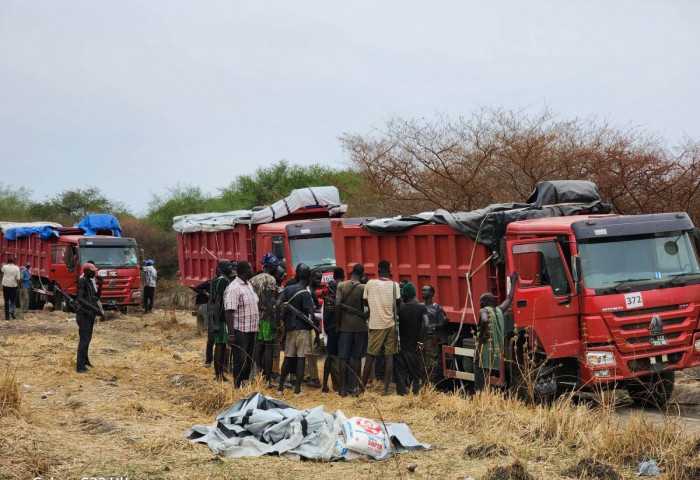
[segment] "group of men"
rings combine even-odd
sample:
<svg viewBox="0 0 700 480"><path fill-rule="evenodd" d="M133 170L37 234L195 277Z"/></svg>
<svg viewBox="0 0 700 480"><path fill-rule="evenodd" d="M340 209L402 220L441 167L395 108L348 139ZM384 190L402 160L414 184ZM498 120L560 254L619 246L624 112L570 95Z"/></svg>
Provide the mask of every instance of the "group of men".
<svg viewBox="0 0 700 480"><path fill-rule="evenodd" d="M220 381L229 381L225 374L231 373L236 388L249 379L253 363L264 376L268 388L277 388L277 395L283 394L288 377L294 376L291 386L295 395L302 395L301 388L308 362L311 376L311 385L321 387L324 393L329 392L328 380L337 365L334 387L342 397L361 394L375 377L375 370L383 375L383 393L388 395L391 382L396 382L396 394L417 393L422 385L440 376L442 365L440 349L447 341L449 329L447 316L441 306L433 301L436 289L428 284L421 289L422 303L416 300L416 287L410 282L391 281L391 264L385 260L378 263L378 278L367 281L362 264L355 265L346 281L344 269L335 267L332 279L322 290L319 298L316 293L320 281L305 264L298 265L294 277L282 286L284 272L275 256L269 253L260 260L263 270L254 276L250 263L220 260L217 267L217 277L195 288L200 295L208 289L209 332L206 353L206 366L214 365L215 378ZM315 347L323 339L326 357L323 368L323 384L318 386ZM285 352L276 385L272 383L274 367L282 349ZM320 308L322 321L315 321Z"/></svg>
<svg viewBox="0 0 700 480"><path fill-rule="evenodd" d="M14 258L9 256L6 264L1 267L5 320L16 319L16 315L17 301L19 296L19 305L21 313L26 313L29 302L29 293L32 287L31 280L31 264L27 262L22 270L14 264Z"/></svg>

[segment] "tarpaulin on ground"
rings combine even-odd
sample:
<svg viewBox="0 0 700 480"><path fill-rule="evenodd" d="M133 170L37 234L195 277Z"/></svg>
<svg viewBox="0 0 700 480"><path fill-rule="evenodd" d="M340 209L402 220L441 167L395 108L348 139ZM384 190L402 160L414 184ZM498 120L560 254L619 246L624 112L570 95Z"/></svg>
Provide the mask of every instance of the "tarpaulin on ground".
<svg viewBox="0 0 700 480"><path fill-rule="evenodd" d="M173 229L180 233L189 233L202 231L209 232L228 230L239 224L261 224L279 220L297 210L312 208L326 208L330 217L341 215L346 211L347 205L341 204L337 188L333 186L320 186L293 190L289 196L269 206L253 210L241 210L219 213L206 213L175 216L173 220Z"/></svg>
<svg viewBox="0 0 700 480"><path fill-rule="evenodd" d="M408 451L430 449L435 447L417 441L406 424L387 423L385 427L370 420L357 417L362 421L350 422L340 410L334 414L324 412L323 405L312 409L299 410L280 400L259 393L240 400L217 416L214 424L210 427L198 425L182 434L192 442L207 444L215 454L236 458L274 454L297 460L301 459L324 460L329 461L365 457L377 459L386 459L393 453L403 453ZM386 445L381 444L386 439Z"/></svg>
<svg viewBox="0 0 700 480"><path fill-rule="evenodd" d="M109 214L89 214L78 223L73 226L81 228L84 230L86 236L92 236L97 235L97 230L110 230L115 237L121 237L122 230L117 218L113 215Z"/></svg>
<svg viewBox="0 0 700 480"><path fill-rule="evenodd" d="M366 230L376 233L385 234L405 231L412 227L431 223L448 225L463 234L486 246L491 251L498 252L500 239L505 235L507 226L512 222L533 219L574 215L583 213L598 214L610 213L612 209L610 205L601 201L597 187L594 183L586 181L545 181L538 184L526 203L511 203L493 204L487 207L469 212L452 213L442 210L410 216L375 220L363 225ZM496 257L497 262L504 260Z"/></svg>
<svg viewBox="0 0 700 480"><path fill-rule="evenodd" d="M8 240L16 240L17 238L28 237L37 233L40 239L47 240L55 236L59 236L59 233L55 229L62 226L60 224L49 222L31 222L27 223L5 222L0 222L0 229L2 230L4 238Z"/></svg>

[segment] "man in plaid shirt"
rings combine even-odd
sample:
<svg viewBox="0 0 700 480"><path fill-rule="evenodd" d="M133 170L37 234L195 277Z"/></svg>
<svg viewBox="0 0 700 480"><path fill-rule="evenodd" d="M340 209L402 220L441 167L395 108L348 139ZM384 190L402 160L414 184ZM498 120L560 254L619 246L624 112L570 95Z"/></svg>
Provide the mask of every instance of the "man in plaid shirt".
<svg viewBox="0 0 700 480"><path fill-rule="evenodd" d="M237 267L237 278L231 282L224 293L224 306L229 336L229 344L233 354L233 372L235 385L238 389L244 380L247 380L250 375L259 322L258 297L249 281L252 276L252 267L248 261L240 261Z"/></svg>

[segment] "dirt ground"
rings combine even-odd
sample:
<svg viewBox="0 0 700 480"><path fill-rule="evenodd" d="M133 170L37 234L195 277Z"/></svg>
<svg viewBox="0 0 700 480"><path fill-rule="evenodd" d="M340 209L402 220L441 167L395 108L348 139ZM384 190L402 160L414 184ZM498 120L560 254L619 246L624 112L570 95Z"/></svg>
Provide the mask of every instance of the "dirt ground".
<svg viewBox="0 0 700 480"><path fill-rule="evenodd" d="M236 390L215 385L212 369L203 367L205 339L189 312L157 310L150 315L132 314L97 323L89 353L94 367L86 375L74 372L78 331L73 314L45 310L14 321L0 321L0 377L10 375L20 386L21 401L18 409L6 411L0 417L0 478L67 478L104 477L137 479L204 478L413 478L486 479L491 469L520 461L535 479L567 478L562 473L588 454L579 440L555 440L559 438L585 438L585 432L545 433L542 410L527 412L526 407L514 406L512 426L506 418L493 433L487 419L480 433L479 412L492 408L482 399L467 399L431 392L414 397L380 397L374 394L346 399L305 387L306 397L294 398L289 391L282 398L297 408L310 408L323 404L329 413L341 409L348 417L356 415L408 423L418 440L436 445L436 450L401 455L389 461L340 463L296 462L273 456L236 460L217 457L204 445L192 445L180 435L195 424L211 425L216 415L199 400L218 392L226 405L253 392L253 387ZM683 415L696 416L700 393L697 371L680 375L677 390ZM465 454L469 446L500 441L504 446L493 459ZM620 424L645 422L638 411L618 410L626 419ZM586 419L586 407L576 406L570 411L581 416L581 425L591 425L600 420ZM699 421L691 418L679 431L691 439ZM623 478L634 478L634 466L617 464L616 468ZM661 414L650 422L661 422L660 428L675 420ZM527 415L544 426L528 425ZM495 405L501 400L489 400Z"/></svg>

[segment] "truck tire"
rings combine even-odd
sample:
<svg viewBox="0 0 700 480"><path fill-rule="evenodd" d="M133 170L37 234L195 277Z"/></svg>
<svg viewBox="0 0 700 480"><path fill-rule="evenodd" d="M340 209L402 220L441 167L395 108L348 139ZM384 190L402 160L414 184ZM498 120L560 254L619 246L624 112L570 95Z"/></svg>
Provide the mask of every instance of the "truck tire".
<svg viewBox="0 0 700 480"><path fill-rule="evenodd" d="M509 388L514 395L528 404L552 405L558 394L558 384L555 372L548 362L546 357L542 354L529 357L524 353L525 341L522 337L518 342L514 352L509 378Z"/></svg>
<svg viewBox="0 0 700 480"><path fill-rule="evenodd" d="M73 312L73 311L70 306L66 299L62 294L58 294L55 300L54 305L54 311L59 311L67 313Z"/></svg>
<svg viewBox="0 0 700 480"><path fill-rule="evenodd" d="M660 409L665 407L670 399L674 389L675 379L675 371L668 371L640 377L637 380L627 385L627 390L631 399L637 407L651 407Z"/></svg>
<svg viewBox="0 0 700 480"><path fill-rule="evenodd" d="M28 309L31 310L43 310L45 302L42 298L42 294L30 290L29 294Z"/></svg>
<svg viewBox="0 0 700 480"><path fill-rule="evenodd" d="M206 331L208 327L208 304L204 303L197 306L196 313L198 330L202 331Z"/></svg>

